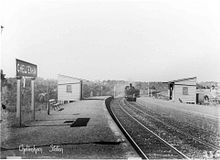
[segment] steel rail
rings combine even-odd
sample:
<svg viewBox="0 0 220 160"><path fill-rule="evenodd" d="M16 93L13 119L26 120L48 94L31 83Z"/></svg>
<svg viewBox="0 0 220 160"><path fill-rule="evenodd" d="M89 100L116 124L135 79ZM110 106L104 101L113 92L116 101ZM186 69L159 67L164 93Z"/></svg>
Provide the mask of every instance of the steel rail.
<svg viewBox="0 0 220 160"><path fill-rule="evenodd" d="M143 124L140 122L130 114L124 109L123 108L119 102L119 105L124 112L130 117L133 119L144 128L156 137L166 145L175 151L180 155L186 159L190 160L190 158L174 147L170 144L160 137L155 133L148 128Z"/></svg>
<svg viewBox="0 0 220 160"><path fill-rule="evenodd" d="M136 143L130 135L123 126L120 122L117 117L111 109L111 108L110 104L108 107L107 105L107 108L110 114L120 129L130 143L138 154L142 159L146 159L149 160L149 159L144 153L141 149Z"/></svg>
<svg viewBox="0 0 220 160"><path fill-rule="evenodd" d="M148 105L146 104L141 104L145 102L142 101L142 103L140 102L136 102L137 104L143 107L146 107ZM194 128L201 129L207 132L209 132L209 131L201 127L197 126L198 127L191 127ZM182 111L183 111L187 114L190 112L187 111L182 109L178 109ZM213 133L209 133L215 136L217 134ZM201 113L201 115L198 111L198 115L199 113L201 116L205 116ZM212 119L211 117L207 117L213 120L217 120L216 119ZM220 117L216 117L217 119L220 118ZM195 113L193 110L192 113ZM151 104L156 105L154 103ZM191 124L193 123L188 123Z"/></svg>
<svg viewBox="0 0 220 160"><path fill-rule="evenodd" d="M143 111L135 107L131 104L128 102L128 106L129 105L135 109L143 113L144 114L149 116L155 120L160 122L166 126L171 128L179 132L180 133L181 133L193 139L198 142L199 142L208 147L218 150L220 149L220 147L214 145L210 143L205 142L201 140L200 139L193 136L182 131L182 130L168 124L162 121L157 118L156 118L151 115L150 115ZM137 104L142 105L142 104L137 103Z"/></svg>

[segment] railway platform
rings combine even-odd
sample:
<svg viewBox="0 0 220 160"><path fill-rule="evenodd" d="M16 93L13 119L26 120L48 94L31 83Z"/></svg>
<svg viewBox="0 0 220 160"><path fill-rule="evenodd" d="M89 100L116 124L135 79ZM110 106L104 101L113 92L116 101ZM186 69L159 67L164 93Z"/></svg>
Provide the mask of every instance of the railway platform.
<svg viewBox="0 0 220 160"><path fill-rule="evenodd" d="M140 158L123 135L120 130L112 119L107 110L105 104L104 97L74 102L62 106L63 110L61 111L54 111L49 115L41 119L37 119L36 121L25 124L27 127L17 128L19 127L9 128L9 134L6 140L1 143L1 158L10 158L14 157L21 158L51 158L92 159L117 159Z"/></svg>

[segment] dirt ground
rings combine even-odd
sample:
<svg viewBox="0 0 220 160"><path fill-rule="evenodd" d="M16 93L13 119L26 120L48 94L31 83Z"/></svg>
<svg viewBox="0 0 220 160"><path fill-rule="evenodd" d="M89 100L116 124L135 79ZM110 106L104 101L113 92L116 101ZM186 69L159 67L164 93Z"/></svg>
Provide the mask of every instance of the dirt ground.
<svg viewBox="0 0 220 160"><path fill-rule="evenodd" d="M175 109L187 112L190 112L196 114L204 114L202 115L215 118L219 118L220 120L220 105L205 105L187 104L183 104L175 102L163 100L153 98L145 97L140 97L142 98L138 98L137 102L141 103L148 102L146 103L151 103L156 105L160 105L162 107L175 108Z"/></svg>

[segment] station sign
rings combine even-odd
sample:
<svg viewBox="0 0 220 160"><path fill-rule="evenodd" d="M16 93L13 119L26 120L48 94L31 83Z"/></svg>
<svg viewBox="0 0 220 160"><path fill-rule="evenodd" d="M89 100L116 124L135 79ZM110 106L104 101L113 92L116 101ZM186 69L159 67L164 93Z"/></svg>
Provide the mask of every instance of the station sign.
<svg viewBox="0 0 220 160"><path fill-rule="evenodd" d="M20 77L18 76L33 77L37 77L37 65L27 62L26 62L22 60L16 59L16 76Z"/></svg>

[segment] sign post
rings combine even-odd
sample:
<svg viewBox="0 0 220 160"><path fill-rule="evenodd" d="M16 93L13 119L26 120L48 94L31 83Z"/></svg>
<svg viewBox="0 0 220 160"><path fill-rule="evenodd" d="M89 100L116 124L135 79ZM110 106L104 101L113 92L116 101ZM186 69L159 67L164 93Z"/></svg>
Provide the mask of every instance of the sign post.
<svg viewBox="0 0 220 160"><path fill-rule="evenodd" d="M16 117L18 118L19 122L19 124L20 128L22 124L21 123L21 78L24 77L31 77L31 95L32 93L31 99L31 103L32 119L35 120L35 116L34 95L34 81L37 76L37 65L27 62L26 62L22 60L16 59L16 67L17 85L17 110Z"/></svg>
<svg viewBox="0 0 220 160"><path fill-rule="evenodd" d="M31 81L31 107L32 115L32 119L35 120L35 109L34 96L34 82L35 78L32 78Z"/></svg>
<svg viewBox="0 0 220 160"><path fill-rule="evenodd" d="M16 118L18 118L20 128L21 126L21 77L17 77L17 96L16 111Z"/></svg>

